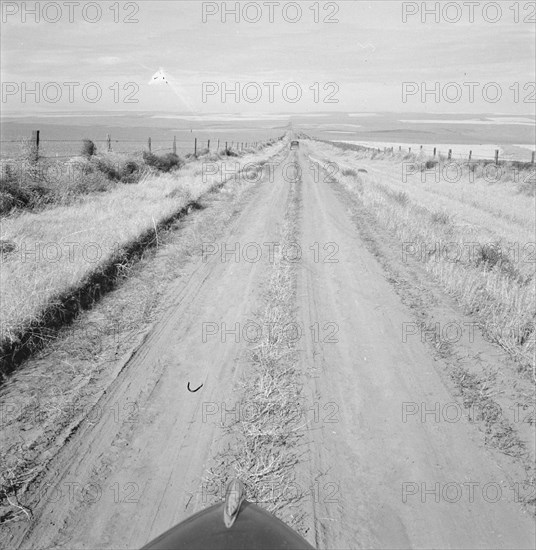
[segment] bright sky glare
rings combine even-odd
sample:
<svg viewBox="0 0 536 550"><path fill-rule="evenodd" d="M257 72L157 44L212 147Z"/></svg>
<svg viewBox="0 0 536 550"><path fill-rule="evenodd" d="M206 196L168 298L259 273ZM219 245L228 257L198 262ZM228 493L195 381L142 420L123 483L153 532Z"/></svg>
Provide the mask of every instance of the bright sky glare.
<svg viewBox="0 0 536 550"><path fill-rule="evenodd" d="M167 0L128 2L2 2L1 72L3 112L71 110L96 111L116 110L212 113L279 113L324 111L531 114L535 106L535 24L527 5L531 2L498 2L501 12L484 6L490 2L443 2L434 14L434 2L369 1L301 2L218 2ZM150 78L162 67L170 84L149 85ZM421 96L424 88L440 92ZM424 4L433 12L423 13Z"/></svg>

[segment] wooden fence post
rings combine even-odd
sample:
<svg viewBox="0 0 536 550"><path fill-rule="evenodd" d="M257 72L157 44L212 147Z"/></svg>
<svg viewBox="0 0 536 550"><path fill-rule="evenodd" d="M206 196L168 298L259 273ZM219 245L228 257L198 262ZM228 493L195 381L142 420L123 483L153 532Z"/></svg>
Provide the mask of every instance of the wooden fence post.
<svg viewBox="0 0 536 550"><path fill-rule="evenodd" d="M207 142L207 148L210 152L210 138Z"/></svg>
<svg viewBox="0 0 536 550"><path fill-rule="evenodd" d="M448 154L448 160L451 160L452 156L452 149L449 149Z"/></svg>
<svg viewBox="0 0 536 550"><path fill-rule="evenodd" d="M436 147L434 147L433 151L433 155L435 158L436 154Z"/></svg>
<svg viewBox="0 0 536 550"><path fill-rule="evenodd" d="M409 153L411 153L411 147L409 147Z"/></svg>
<svg viewBox="0 0 536 550"><path fill-rule="evenodd" d="M472 157L472 150L470 150L469 153L469 159L467 160L471 161Z"/></svg>
<svg viewBox="0 0 536 550"><path fill-rule="evenodd" d="M177 136L174 136L173 143L173 154L177 154L176 137Z"/></svg>
<svg viewBox="0 0 536 550"><path fill-rule="evenodd" d="M531 158L531 163L534 164L535 164L535 151L532 151Z"/></svg>
<svg viewBox="0 0 536 550"><path fill-rule="evenodd" d="M225 149L228 150L228 143L226 140L225 145Z"/></svg>
<svg viewBox="0 0 536 550"><path fill-rule="evenodd" d="M148 141L148 149L151 154L152 151L152 146L151 139L149 136Z"/></svg>
<svg viewBox="0 0 536 550"><path fill-rule="evenodd" d="M112 151L111 140L111 136L109 132L107 135L107 151L110 152Z"/></svg>
<svg viewBox="0 0 536 550"><path fill-rule="evenodd" d="M32 161L37 162L39 155L40 130L35 130L33 131L32 132L32 151L31 153Z"/></svg>
<svg viewBox="0 0 536 550"><path fill-rule="evenodd" d="M194 143L194 156L197 157L197 138L195 138Z"/></svg>
<svg viewBox="0 0 536 550"><path fill-rule="evenodd" d="M499 161L499 150L497 150L499 149L495 150L495 164L498 165Z"/></svg>
<svg viewBox="0 0 536 550"><path fill-rule="evenodd" d="M220 147L220 139L218 139L217 147L216 152L218 152Z"/></svg>

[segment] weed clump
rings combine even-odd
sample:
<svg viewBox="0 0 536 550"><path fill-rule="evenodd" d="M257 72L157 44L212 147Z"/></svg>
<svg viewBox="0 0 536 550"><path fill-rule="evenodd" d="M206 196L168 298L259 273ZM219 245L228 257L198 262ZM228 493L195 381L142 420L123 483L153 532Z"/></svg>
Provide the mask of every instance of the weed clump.
<svg viewBox="0 0 536 550"><path fill-rule="evenodd" d="M394 201L403 206L407 205L409 201L409 197L407 193L404 191L399 191L392 194L392 197Z"/></svg>
<svg viewBox="0 0 536 550"><path fill-rule="evenodd" d="M182 166L182 162L179 156L174 153L168 153L164 155L160 156L154 154L149 152L143 152L143 159L146 165L155 169L162 172L170 172L171 170L180 168Z"/></svg>
<svg viewBox="0 0 536 550"><path fill-rule="evenodd" d="M228 147L223 150L222 154L229 157L236 157L238 156L236 152L231 149L231 148Z"/></svg>
<svg viewBox="0 0 536 550"><path fill-rule="evenodd" d="M483 264L486 268L490 269L496 266L502 266L500 265L509 261L504 255L502 251L499 243L489 243L478 247L478 251L475 257L475 263L479 265Z"/></svg>
<svg viewBox="0 0 536 550"><path fill-rule="evenodd" d="M432 223L439 225L448 225L451 221L451 217L449 213L445 211L436 211L431 214L431 219Z"/></svg>
<svg viewBox="0 0 536 550"><path fill-rule="evenodd" d="M94 142L88 139L84 139L83 142L82 148L81 155L87 158L90 158L96 154L97 150L96 146Z"/></svg>
<svg viewBox="0 0 536 550"><path fill-rule="evenodd" d="M42 158L34 162L29 158L3 163L0 175L0 215L6 215L15 210L34 210L48 204L70 204L80 196L98 192L110 191L116 183L137 183L147 169L141 159L127 158L115 154L93 155L94 151L89 142L84 149L85 156L72 159L66 162ZM163 167L166 172L170 163L164 162Z"/></svg>
<svg viewBox="0 0 536 550"><path fill-rule="evenodd" d="M33 169L33 167L21 165L21 169L17 170L8 164L4 168L3 172L0 176L0 215L5 215L17 208L32 209L46 203L51 202L51 191L43 184L46 183L39 178L39 172Z"/></svg>
<svg viewBox="0 0 536 550"><path fill-rule="evenodd" d="M14 242L3 239L0 239L0 254L9 254L15 251L17 247L16 246Z"/></svg>
<svg viewBox="0 0 536 550"><path fill-rule="evenodd" d="M438 165L438 161L436 160L430 159L425 162L425 163L421 165L421 171L434 169L433 168Z"/></svg>
<svg viewBox="0 0 536 550"><path fill-rule="evenodd" d="M124 183L136 183L140 178L143 171L143 167L141 163L131 159L118 159L114 162L113 158L103 157L94 160L94 161L89 167L90 170L104 174L109 181Z"/></svg>
<svg viewBox="0 0 536 550"><path fill-rule="evenodd" d="M526 280L515 266L508 254L503 250L498 242L484 244L478 247L472 261L476 266L480 266L485 271L499 270L511 279L521 285L525 284Z"/></svg>

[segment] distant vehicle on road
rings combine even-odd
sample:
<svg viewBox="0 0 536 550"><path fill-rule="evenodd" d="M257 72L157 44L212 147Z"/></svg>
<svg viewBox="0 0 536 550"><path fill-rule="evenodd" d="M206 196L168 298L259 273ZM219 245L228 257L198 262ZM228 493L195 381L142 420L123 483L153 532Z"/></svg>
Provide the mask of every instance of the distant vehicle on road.
<svg viewBox="0 0 536 550"><path fill-rule="evenodd" d="M298 149L299 147L299 141L297 140L293 140L292 142L291 140L290 148L293 149Z"/></svg>

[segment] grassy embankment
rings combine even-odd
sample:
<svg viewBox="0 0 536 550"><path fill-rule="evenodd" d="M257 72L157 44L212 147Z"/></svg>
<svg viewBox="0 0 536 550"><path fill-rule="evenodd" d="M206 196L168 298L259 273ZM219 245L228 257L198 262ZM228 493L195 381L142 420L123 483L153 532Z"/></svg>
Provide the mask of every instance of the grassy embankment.
<svg viewBox="0 0 536 550"><path fill-rule="evenodd" d="M315 143L311 157L325 167L331 162L322 183L333 185L346 195L358 230L371 252L376 256L421 330L436 359L441 360L442 372L450 379L455 397L465 409L468 419L478 425L486 444L500 452L499 462L514 476L522 476L520 500L531 513L536 513L534 488L535 358L535 297L536 291L534 235L534 167L527 163L500 163L500 172L491 162L480 161L470 164L461 160L455 166L447 159L374 151ZM467 327L466 323L477 324L484 339L503 348L502 354ZM457 306L442 295L441 289L455 299ZM446 326L455 327L455 332L444 333Z"/></svg>
<svg viewBox="0 0 536 550"><path fill-rule="evenodd" d="M527 163L500 163L498 172L492 161L477 161L471 164L460 161L449 161L443 157L435 159L414 154L384 153L350 147L315 143L315 150L324 161L336 163L334 177L355 194L381 225L399 238L403 258L420 261L442 286L459 300L467 314L476 316L487 337L501 346L516 359L522 372L534 378L534 360L536 331L534 306L536 295L535 289L534 200L535 176L534 167ZM363 160L377 160L372 166L368 173L359 173L358 168Z"/></svg>
<svg viewBox="0 0 536 550"><path fill-rule="evenodd" d="M217 153L201 152L199 158L180 159L172 154L161 157L146 154L133 157L87 154L68 163L76 167L74 172L61 169L60 175L30 158L16 166L10 163L4 164L0 188L2 214L0 287L1 309L1 376L6 373L51 335L54 329L72 318L79 310L90 306L105 290L113 287L115 278L132 257L148 246L158 244L158 231L191 208L204 193L224 182L221 167L225 162L227 179L245 167L248 173L258 170L280 144L278 140L239 152L221 151Z"/></svg>

